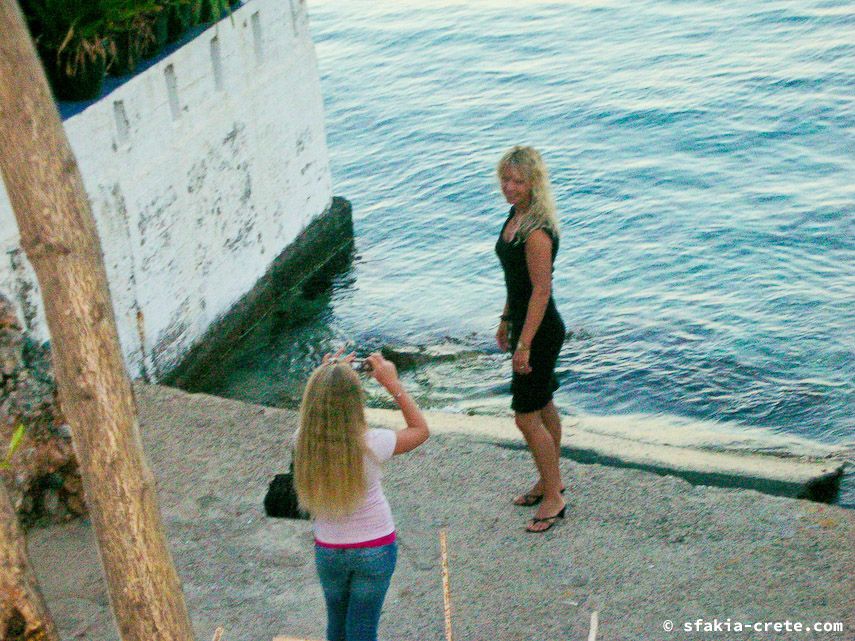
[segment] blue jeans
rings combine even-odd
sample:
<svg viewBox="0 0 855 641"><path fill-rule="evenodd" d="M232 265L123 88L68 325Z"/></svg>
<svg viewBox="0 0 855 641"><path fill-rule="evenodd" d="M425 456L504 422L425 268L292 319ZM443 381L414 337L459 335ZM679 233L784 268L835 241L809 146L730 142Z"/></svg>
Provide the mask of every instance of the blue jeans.
<svg viewBox="0 0 855 641"><path fill-rule="evenodd" d="M316 566L325 597L328 621L327 626L327 640L332 641L375 641L383 602L396 564L397 554L397 542L377 547L335 549L315 546Z"/></svg>

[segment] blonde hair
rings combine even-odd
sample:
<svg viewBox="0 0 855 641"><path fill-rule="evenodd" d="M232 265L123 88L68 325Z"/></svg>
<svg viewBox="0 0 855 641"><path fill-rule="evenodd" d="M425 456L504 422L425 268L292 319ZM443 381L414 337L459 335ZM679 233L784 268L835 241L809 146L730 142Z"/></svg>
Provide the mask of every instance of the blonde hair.
<svg viewBox="0 0 855 641"><path fill-rule="evenodd" d="M341 517L351 513L359 506L367 491L364 473L364 456L369 453L365 439L367 428L364 412L364 400L362 387L358 377L348 363L322 365L313 372L306 385L300 411L300 424L294 454L294 482L300 506L314 516Z"/></svg>
<svg viewBox="0 0 855 641"><path fill-rule="evenodd" d="M547 167L540 154L534 148L527 146L515 146L504 154L497 165L497 175L500 181L504 170L508 167L514 167L520 170L525 178L531 185L531 202L521 222L517 236L518 240L524 242L532 232L538 229L544 229L556 237L560 235L556 204L552 191Z"/></svg>

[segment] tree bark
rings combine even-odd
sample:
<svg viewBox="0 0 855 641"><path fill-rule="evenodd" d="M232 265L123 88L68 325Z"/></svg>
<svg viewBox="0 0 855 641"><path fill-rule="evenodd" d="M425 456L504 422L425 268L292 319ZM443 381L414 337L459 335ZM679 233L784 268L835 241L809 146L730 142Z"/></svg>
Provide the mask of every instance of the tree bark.
<svg viewBox="0 0 855 641"><path fill-rule="evenodd" d="M120 637L126 641L191 641L193 634L182 591L166 542L155 494L155 482L143 456L132 390L120 349L99 239L82 181L49 88L15 0L0 0L0 165L20 231L22 246L35 270L42 291L45 313L52 341L52 356L62 409L72 429L73 441Z"/></svg>
<svg viewBox="0 0 855 641"><path fill-rule="evenodd" d="M29 565L24 536L18 524L18 520L4 484L0 480L0 638L9 641L60 641L54 622L45 603L36 579Z"/></svg>

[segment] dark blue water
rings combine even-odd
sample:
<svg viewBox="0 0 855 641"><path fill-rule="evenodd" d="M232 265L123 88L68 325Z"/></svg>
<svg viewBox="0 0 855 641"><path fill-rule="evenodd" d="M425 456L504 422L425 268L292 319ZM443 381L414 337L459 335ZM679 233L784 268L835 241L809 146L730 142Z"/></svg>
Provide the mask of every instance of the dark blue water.
<svg viewBox="0 0 855 641"><path fill-rule="evenodd" d="M637 2L426 2L313 0L309 8L321 73L335 192L353 201L358 256L351 271L342 278L321 321L328 330L321 343L378 337L423 344L448 336L485 352L463 365L429 368L411 377L428 405L467 411L507 411L508 359L490 350L505 291L492 245L507 212L494 177L494 164L506 148L520 142L538 147L550 165L562 223L561 249L555 266L554 293L572 336L561 353L559 405L568 412L666 414L759 428L833 444L853 443L855 376L855 4L848 2L641 1Z"/></svg>

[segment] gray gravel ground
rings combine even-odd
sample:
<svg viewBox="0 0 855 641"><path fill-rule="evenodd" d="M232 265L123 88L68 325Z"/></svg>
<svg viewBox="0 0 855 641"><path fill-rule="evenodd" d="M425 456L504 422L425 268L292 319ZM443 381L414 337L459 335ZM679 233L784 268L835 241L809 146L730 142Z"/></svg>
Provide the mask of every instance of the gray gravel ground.
<svg viewBox="0 0 855 641"><path fill-rule="evenodd" d="M455 640L587 640L592 611L599 616L598 640L833 641L855 639L855 567L852 550L855 512L837 507L763 495L753 491L695 487L679 479L638 471L561 462L569 485L567 518L545 535L530 535L522 529L532 510L512 506L509 499L531 481L533 469L528 452L461 434L441 434L414 452L387 463L384 485L396 518L401 553L381 622L381 640L445 640L439 540L439 529L447 527ZM224 641L268 641L278 634L323 639L325 618L321 592L314 570L309 522L265 518L261 504L268 479L287 468L289 438L296 426L296 414L157 386L137 386L141 426L147 456L159 481L159 499L169 539L199 641L212 638L216 626L225 627ZM79 522L30 532L29 552L64 640L117 641L90 526ZM733 631L736 623L788 621L806 623L841 622L843 632ZM683 622L731 620L731 630L686 632ZM666 620L677 629L665 632Z"/></svg>

